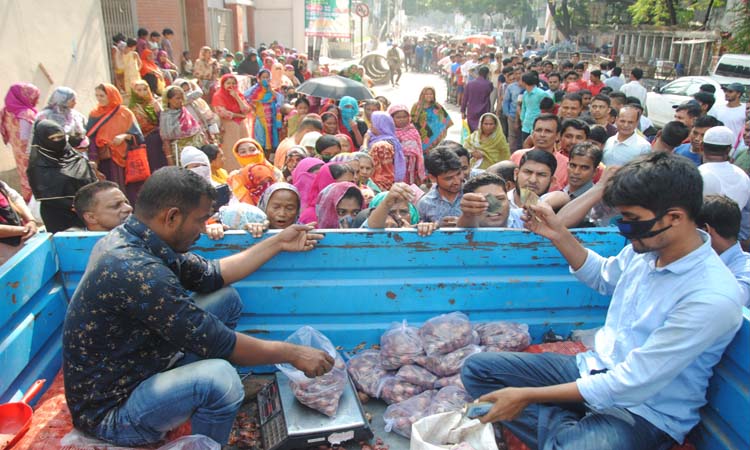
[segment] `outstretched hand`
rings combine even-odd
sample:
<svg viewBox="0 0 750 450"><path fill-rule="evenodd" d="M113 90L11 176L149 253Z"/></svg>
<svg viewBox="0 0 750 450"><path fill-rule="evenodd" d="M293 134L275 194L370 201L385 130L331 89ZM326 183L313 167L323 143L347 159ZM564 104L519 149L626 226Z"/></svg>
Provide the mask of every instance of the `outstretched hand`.
<svg viewBox="0 0 750 450"><path fill-rule="evenodd" d="M536 205L531 205L524 208L524 214L522 218L526 228L535 233L551 240L556 240L566 228L560 219L559 219L550 206L544 203Z"/></svg>
<svg viewBox="0 0 750 450"><path fill-rule="evenodd" d="M312 233L315 223L305 225L293 225L286 228L279 233L275 238L280 246L280 251L297 252L308 251L313 249L324 236L318 233Z"/></svg>

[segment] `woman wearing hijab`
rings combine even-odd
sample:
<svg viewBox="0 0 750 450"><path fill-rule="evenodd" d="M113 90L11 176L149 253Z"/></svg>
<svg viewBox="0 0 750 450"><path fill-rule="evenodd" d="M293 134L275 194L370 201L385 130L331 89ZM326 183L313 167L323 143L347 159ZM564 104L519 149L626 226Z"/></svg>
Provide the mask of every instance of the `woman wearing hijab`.
<svg viewBox="0 0 750 450"><path fill-rule="evenodd" d="M20 181L23 199L28 202L32 195L27 176L27 170L29 158L28 149L33 130L33 126L37 113L36 107L41 93L37 87L29 83L14 83L10 88L5 98L5 106L0 112L0 133L5 144L11 146L16 164L16 168Z"/></svg>
<svg viewBox="0 0 750 450"><path fill-rule="evenodd" d="M279 133L282 127L281 107L283 103L283 95L278 93L273 87L270 78L271 74L268 70L264 69L258 73L258 83L247 90L244 94L246 99L251 106L254 115L253 126L253 136L262 146L268 154L279 145Z"/></svg>
<svg viewBox="0 0 750 450"><path fill-rule="evenodd" d="M317 227L323 229L330 229L351 228L355 217L364 207L364 202L363 197L357 185L351 182L336 182L326 187L319 195L316 203L315 210L317 221Z"/></svg>
<svg viewBox="0 0 750 450"><path fill-rule="evenodd" d="M133 39L128 39L126 47L123 51L124 77L124 86L123 95L127 95L133 83L141 79L140 73L141 67L141 61L140 56L136 48L137 42Z"/></svg>
<svg viewBox="0 0 750 450"><path fill-rule="evenodd" d="M182 88L185 97L184 102L184 106L192 116L200 122L206 138L210 142L214 143L219 141L220 133L220 120L218 116L203 98L203 92L196 82L192 80L177 78L173 84Z"/></svg>
<svg viewBox="0 0 750 450"><path fill-rule="evenodd" d="M160 116L162 109L160 101L154 97L147 82L140 80L133 84L130 95L129 107L135 116L145 140L147 150L149 165L152 172L167 165L167 158L168 150L165 154L165 146L159 131L160 120Z"/></svg>
<svg viewBox="0 0 750 450"><path fill-rule="evenodd" d="M274 181L283 181L283 175L282 171L274 166L266 159L262 148L259 142L252 138L243 138L236 143L232 149L233 156L242 168L252 165L259 164L267 166L274 174Z"/></svg>
<svg viewBox="0 0 750 450"><path fill-rule="evenodd" d="M340 112L341 122L340 131L349 135L353 140L355 147L352 151L358 150L363 145L365 133L367 133L368 127L364 121L357 119L359 112L358 102L353 97L345 96L340 99L338 108Z"/></svg>
<svg viewBox="0 0 750 450"><path fill-rule="evenodd" d="M166 84L168 86L172 84L173 80L177 78L179 71L178 67L170 60L167 52L163 50L159 50L156 57L156 63L165 78Z"/></svg>
<svg viewBox="0 0 750 450"><path fill-rule="evenodd" d="M300 83L297 79L295 75L295 70L293 65L291 64L286 64L284 67L284 74L291 84L291 86L296 88Z"/></svg>
<svg viewBox="0 0 750 450"><path fill-rule="evenodd" d="M231 174L228 179L228 184L237 199L241 202L256 206L265 190L275 182L275 174L273 169L262 163L249 165Z"/></svg>
<svg viewBox="0 0 750 450"><path fill-rule="evenodd" d="M140 73L143 80L147 82L152 92L161 96L166 85L163 74L155 62L156 56L155 52L149 49L145 49L141 55L141 66Z"/></svg>
<svg viewBox="0 0 750 450"><path fill-rule="evenodd" d="M77 215L73 210L73 200L78 189L97 180L96 176L87 159L80 153L75 151L67 141L64 129L58 124L50 120L43 120L36 123L34 133L34 139L31 145L28 172L28 177L34 196L40 203L40 211L47 230L52 233L65 230L71 227L83 225Z"/></svg>
<svg viewBox="0 0 750 450"><path fill-rule="evenodd" d="M392 117L385 112L378 111L372 114L372 126L368 134L368 140L369 144L368 153L371 157L373 162L373 172L371 179L382 191L389 190L395 181L404 181L406 174L406 163L404 153L401 144L395 134L395 127Z"/></svg>
<svg viewBox="0 0 750 450"><path fill-rule="evenodd" d="M465 145L472 153L473 162L476 168L485 169L498 162L510 159L510 151L508 142L504 134L498 118L495 114L489 113L485 113L480 118L478 127L469 137Z"/></svg>
<svg viewBox="0 0 750 450"><path fill-rule="evenodd" d="M90 141L88 158L102 174L109 180L115 182L126 195L133 206L142 183L125 184L125 161L127 149L131 146L143 145L144 139L134 114L126 107L122 105L122 98L116 87L110 84L101 84L95 88L95 93L98 104L90 113L87 125L87 135Z"/></svg>
<svg viewBox="0 0 750 450"><path fill-rule="evenodd" d="M180 166L197 174L214 186L219 185L212 178L210 161L208 157L204 152L197 148L192 146L187 146L180 152Z"/></svg>
<svg viewBox="0 0 750 450"><path fill-rule="evenodd" d="M313 180L305 194L300 191L301 195L306 198L306 203L304 204L302 212L300 216L300 222L305 224L314 222L316 218L315 206L320 192L328 186L337 181L331 171L331 166L338 163L326 163L316 173Z"/></svg>
<svg viewBox="0 0 750 450"><path fill-rule="evenodd" d="M306 207L309 201L308 196L317 173L321 169L324 164L320 159L310 157L306 157L298 163L292 173L292 183L297 189L300 195L301 207Z"/></svg>
<svg viewBox="0 0 750 450"><path fill-rule="evenodd" d="M454 125L448 113L443 106L436 102L436 96L435 89L431 87L425 87L421 92L418 101L412 106L411 113L411 117L414 125L419 132L421 137L422 148L425 155L446 137L449 128Z"/></svg>
<svg viewBox="0 0 750 450"><path fill-rule="evenodd" d="M268 187L263 194L257 206L267 215L268 225L268 229L283 229L296 223L300 215L301 198L297 188L291 184L283 182L279 182Z"/></svg>
<svg viewBox="0 0 750 450"><path fill-rule="evenodd" d="M175 165L175 155L180 153L182 149L188 146L198 147L206 143L204 130L199 121L193 116L188 108L184 106L185 94L181 87L174 85L168 88L163 98L162 110L159 117L159 129L160 137L166 145L166 160L169 165Z"/></svg>
<svg viewBox="0 0 750 450"><path fill-rule="evenodd" d="M287 182L291 183L293 178L292 174L296 167L303 159L307 157L307 153L305 148L297 145L298 146L294 146L287 152L282 172L284 178Z"/></svg>
<svg viewBox="0 0 750 450"><path fill-rule="evenodd" d="M212 101L212 105L221 120L222 136L221 147L227 157L226 166L228 172L242 167L230 153L230 150L234 147L235 143L241 139L249 137L250 133L247 116L251 109L238 89L237 78L231 74L225 74L221 79L219 88L214 95Z"/></svg>
<svg viewBox="0 0 750 450"><path fill-rule="evenodd" d="M57 87L51 95L45 108L38 113L36 117L36 121L45 120L51 120L62 126L68 137L68 141L73 148L79 148L84 150L89 146L89 141L86 135L86 117L81 113L73 109L76 104L76 94L73 89L66 87Z"/></svg>
<svg viewBox="0 0 750 450"><path fill-rule="evenodd" d="M193 68L193 74L202 90L204 94L204 98L207 102L212 99L213 90L220 73L220 66L218 61L212 57L211 47L205 46L200 49L198 60L196 58Z"/></svg>
<svg viewBox="0 0 750 450"><path fill-rule="evenodd" d="M395 104L387 109L394 122L397 137L402 146L406 165L406 176L404 183L420 185L426 178L424 162L424 157L421 144L421 138L418 131L411 122L410 114L408 109L405 105L399 104Z"/></svg>

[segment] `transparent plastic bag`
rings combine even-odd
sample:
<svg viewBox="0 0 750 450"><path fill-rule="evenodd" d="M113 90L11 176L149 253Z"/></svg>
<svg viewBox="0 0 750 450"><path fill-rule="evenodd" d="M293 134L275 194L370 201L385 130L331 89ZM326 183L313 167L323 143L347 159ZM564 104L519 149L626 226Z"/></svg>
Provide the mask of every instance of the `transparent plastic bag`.
<svg viewBox="0 0 750 450"><path fill-rule="evenodd" d="M408 326L405 320L401 323L395 323L381 336L380 347L381 366L387 370L394 370L399 368L404 365L413 364L416 358L424 353L417 328Z"/></svg>
<svg viewBox="0 0 750 450"><path fill-rule="evenodd" d="M441 389L436 393L428 410L428 415L438 414L440 413L452 411L461 411L465 404L472 401L471 397L463 388L453 385Z"/></svg>
<svg viewBox="0 0 750 450"><path fill-rule="evenodd" d="M335 415L338 408L339 401L347 382L346 366L342 358L328 338L312 327L303 326L285 340L294 344L307 346L323 350L333 357L335 361L333 369L324 375L312 379L305 376L303 372L288 364L276 364L278 368L290 379L290 385L295 396L301 403L330 417Z"/></svg>
<svg viewBox="0 0 750 450"><path fill-rule="evenodd" d="M460 373L447 377L440 378L436 381L434 385L434 389L440 389L449 386L455 386L459 387L463 390L465 388L461 379Z"/></svg>
<svg viewBox="0 0 750 450"><path fill-rule="evenodd" d="M447 377L459 373L465 359L474 354L482 351L482 347L475 345L469 345L464 347L443 355L428 356L420 357L417 362L421 366L427 369L434 374L440 377Z"/></svg>
<svg viewBox="0 0 750 450"><path fill-rule="evenodd" d="M438 378L438 377L425 368L413 364L411 365L406 365L401 367L396 374L397 377L409 383L429 389L433 387Z"/></svg>
<svg viewBox="0 0 750 450"><path fill-rule="evenodd" d="M87 435L74 428L60 440L60 446L64 448L107 450L130 450L132 447L121 447ZM155 450L221 450L221 445L209 437L202 435L187 435L166 443Z"/></svg>
<svg viewBox="0 0 750 450"><path fill-rule="evenodd" d="M428 389L428 388L410 383L391 375L383 378L379 385L376 397L381 399L390 405L404 401L421 393Z"/></svg>
<svg viewBox="0 0 750 450"><path fill-rule="evenodd" d="M432 390L428 390L407 400L391 405L387 408L384 414L385 425L384 430L387 432L393 432L410 439L412 424L426 415L436 391Z"/></svg>
<svg viewBox="0 0 750 450"><path fill-rule="evenodd" d="M390 373L381 367L380 360L380 351L374 350L366 350L357 354L350 359L347 364L348 372L358 390L372 397L377 395L378 388L382 379Z"/></svg>
<svg viewBox="0 0 750 450"><path fill-rule="evenodd" d="M474 338L472 334L472 328L468 318L465 314L458 312L454 312L435 317L429 320L419 329L419 333L425 353L429 356L439 355L448 353L471 344Z"/></svg>
<svg viewBox="0 0 750 450"><path fill-rule="evenodd" d="M474 329L479 335L480 339L480 344L486 347L484 351L493 352L500 352L505 351L520 352L526 349L530 344L531 339L528 329L528 325L524 324L510 322L499 321L495 322L491 322L475 324Z"/></svg>

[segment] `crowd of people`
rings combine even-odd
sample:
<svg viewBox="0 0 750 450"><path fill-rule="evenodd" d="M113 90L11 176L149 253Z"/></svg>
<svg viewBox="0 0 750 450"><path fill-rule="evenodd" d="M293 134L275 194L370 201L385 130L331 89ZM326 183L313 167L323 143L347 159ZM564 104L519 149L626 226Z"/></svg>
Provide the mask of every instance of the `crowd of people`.
<svg viewBox="0 0 750 450"><path fill-rule="evenodd" d="M185 54L174 64L169 29L158 32L141 29L136 40L115 35L112 48L114 82L94 86L98 105L86 116L76 110L76 92L63 86L55 89L44 108L38 111L40 90L28 82L15 83L7 93L0 123L3 139L13 150L21 180L21 194L0 183L0 233L5 258L37 232L38 224L27 203L34 195L46 230L111 231L96 250L69 310L65 333L66 387L77 427L105 439L129 445L151 442L164 434L158 411L147 420L161 425L127 434L118 429L128 415L112 416L111 410L135 414L142 409L132 394L148 404L164 367L187 370L198 357L174 363L175 353L148 340L153 330L133 338L121 334L124 317L110 317L95 305L132 288L111 276L131 257L143 262L182 257L179 267L144 266L141 277L169 280L158 295L191 298L185 289L213 294L185 313L177 299L145 307L136 316L185 318L203 337L199 339L172 323L159 332L168 339L191 341L185 349L203 358L223 358L242 365L289 361L311 375L326 373L333 362L322 353L295 346L280 347L230 331L242 307L235 293L221 288L246 276L279 251L310 251L321 237L313 229L412 228L423 237L445 227L527 228L551 239L588 282L595 284L602 260L589 263L567 228L615 225L630 240L668 239L666 246L678 254L686 243L707 242L736 278L743 305L750 303L750 254L743 251L750 241L750 122L741 83L725 86L726 104L716 104L710 85L675 110L675 118L658 131L644 114L643 70L632 67L625 81L617 64L604 64L592 71L580 58L558 62L523 55L495 53L492 48L447 41L394 45L388 52L392 84L397 85L403 68L444 73L448 86L448 101L459 106L467 131L461 143L445 139L453 123L435 88L425 86L412 106L382 97L369 100L316 98L297 93L295 88L310 78L337 73L368 83L359 66L340 72L308 68L307 56L277 43L235 53L203 47L194 62ZM231 366L214 364L199 371L208 397L222 389L228 395L206 407L213 415L195 415L192 429L225 441L228 416L233 418L242 396ZM102 363L109 376L92 380L80 375L94 370L84 354L93 332L81 325L88 319L108 325L107 342L130 348L138 364L121 377L112 374L120 361L107 356ZM258 237L268 229L284 231L239 255L213 263L186 252L201 233L220 240L228 229L245 230ZM136 149L145 149L151 174L146 180L129 181L128 158ZM463 375L475 397L491 392L476 376L492 362L474 360ZM632 197L657 195L652 187L673 188L700 193L687 208L677 191L662 201ZM89 392L108 392L116 381L130 387L95 400ZM622 205L652 205L651 218ZM201 405L182 402L180 410L188 417ZM604 395L600 386L587 388L584 396ZM581 402L580 396L545 396L551 402L564 398ZM492 417L505 420L513 414L493 410ZM623 296L608 279L607 291ZM123 300L122 310L139 309Z"/></svg>

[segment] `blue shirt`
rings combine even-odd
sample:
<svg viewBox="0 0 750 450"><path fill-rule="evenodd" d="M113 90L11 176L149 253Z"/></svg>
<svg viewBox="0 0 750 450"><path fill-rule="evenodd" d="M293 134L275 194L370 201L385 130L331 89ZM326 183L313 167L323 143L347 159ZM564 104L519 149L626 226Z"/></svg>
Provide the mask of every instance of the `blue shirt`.
<svg viewBox="0 0 750 450"><path fill-rule="evenodd" d="M433 186L430 191L423 196L418 202L417 207L421 221L426 222L437 222L444 217L453 216L460 217L461 213L460 204L462 194L457 195L453 202L446 199L439 193L436 186Z"/></svg>
<svg viewBox="0 0 750 450"><path fill-rule="evenodd" d="M506 116L510 117L515 118L517 109L517 104L518 96L523 92L523 88L516 81L507 86L503 100L502 106L503 112Z"/></svg>
<svg viewBox="0 0 750 450"><path fill-rule="evenodd" d="M545 97L553 98L548 91L545 91L538 87L534 87L531 91L525 91L523 95L521 117L522 124L521 125L522 131L526 133L532 133L534 120L541 114L540 105L541 100Z"/></svg>
<svg viewBox="0 0 750 450"><path fill-rule="evenodd" d="M696 250L664 267L656 267L657 253L637 254L629 244L617 256L605 258L590 250L583 266L573 273L578 279L601 293L612 297L604 326L596 333L594 350L577 355L577 363L581 376L576 382L579 390L588 405L597 411L612 407L624 408L642 417L680 442L699 421L699 410L706 402L706 390L714 368L741 325L742 311L739 286L734 277L711 247L708 235L700 230L704 243ZM608 371L591 375L591 370L604 370Z"/></svg>
<svg viewBox="0 0 750 450"><path fill-rule="evenodd" d="M685 157L691 160L696 166L700 166L702 163L702 158L701 154L692 152L691 149L691 143L685 143L678 146L674 148L674 154L680 155Z"/></svg>
<svg viewBox="0 0 750 450"><path fill-rule="evenodd" d="M744 252L741 247L740 243L736 242L733 246L729 248L720 254L720 258L734 275L738 282L741 293L742 304L747 307L750 307L750 253Z"/></svg>
<svg viewBox="0 0 750 450"><path fill-rule="evenodd" d="M91 433L111 409L123 403L140 383L155 374L167 369L179 356L179 351L188 351L206 358L226 358L231 354L236 342L235 334L216 317L195 305L188 290L201 293L208 293L220 289L224 284L218 261L210 261L191 253L178 254L141 222L131 215L124 224L117 227L95 245L85 272L69 304L63 328L63 363L66 397L76 428Z"/></svg>

